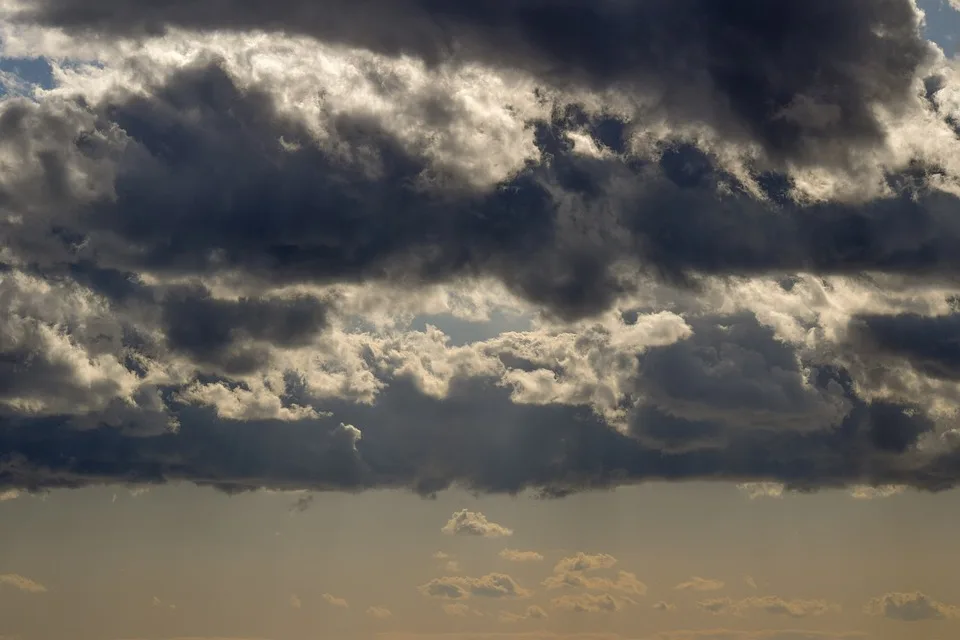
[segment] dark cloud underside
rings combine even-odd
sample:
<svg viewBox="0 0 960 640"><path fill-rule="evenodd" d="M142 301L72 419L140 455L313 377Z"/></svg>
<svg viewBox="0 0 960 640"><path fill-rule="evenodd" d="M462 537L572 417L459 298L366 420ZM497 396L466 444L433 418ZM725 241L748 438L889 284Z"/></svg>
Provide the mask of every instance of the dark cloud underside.
<svg viewBox="0 0 960 640"><path fill-rule="evenodd" d="M391 55L408 54L435 64L443 62L477 62L528 71L554 85L619 86L656 97L668 117L678 121L705 121L730 135L758 142L774 160L844 161L844 148L879 144L884 136L873 110L875 106L897 109L910 98L913 78L931 52L919 32L918 16L911 0L739 0L731 3L706 0L415 0L366 2L290 0L257 4L238 0L31 0L22 11L21 20L55 25L82 32L111 32L132 35L156 34L170 27L197 29L274 30L305 35Z"/></svg>

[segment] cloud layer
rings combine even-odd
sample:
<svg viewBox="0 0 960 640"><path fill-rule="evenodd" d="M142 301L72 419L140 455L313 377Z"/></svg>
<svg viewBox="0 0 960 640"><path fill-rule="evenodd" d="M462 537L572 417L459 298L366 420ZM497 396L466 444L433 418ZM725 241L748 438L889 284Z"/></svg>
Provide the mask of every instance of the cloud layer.
<svg viewBox="0 0 960 640"><path fill-rule="evenodd" d="M920 36L920 15L910 0L714 3L697 0L633 2L384 2L376 21L349 3L282 1L267 8L244 3L28 0L5 8L4 53L78 61L55 65L55 87L5 96L0 105L0 350L0 493L108 483L142 484L184 480L228 490L405 488L427 495L454 485L485 492L535 491L548 496L651 480L710 479L787 491L849 486L858 498L952 487L960 476L958 306L960 97L956 65ZM449 522L450 534L508 535L509 529L465 511ZM571 566L552 579L608 582Z"/></svg>

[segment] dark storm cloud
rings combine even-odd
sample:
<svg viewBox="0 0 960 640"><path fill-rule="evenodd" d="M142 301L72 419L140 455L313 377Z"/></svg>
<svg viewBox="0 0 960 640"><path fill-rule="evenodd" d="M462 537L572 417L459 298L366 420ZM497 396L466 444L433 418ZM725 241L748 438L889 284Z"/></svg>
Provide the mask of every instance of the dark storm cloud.
<svg viewBox="0 0 960 640"><path fill-rule="evenodd" d="M918 16L911 0L741 0L733 3L704 0L397 0L358 3L345 0L284 0L267 4L235 0L30 0L19 19L60 26L82 33L157 34L169 27L245 30L262 29L309 35L324 41L364 48L389 55L410 54L431 63L477 61L506 68L521 68L552 84L625 89L653 96L668 117L676 121L704 121L730 136L757 141L774 160L843 162L849 152L881 142L884 136L873 107L900 108L910 97L912 80L931 52L919 32Z"/></svg>
<svg viewBox="0 0 960 640"><path fill-rule="evenodd" d="M653 348L640 356L639 385L646 400L671 415L690 419L684 426L679 421L669 429L678 433L709 433L701 420L712 417L715 422L725 422L732 428L754 428L774 424L780 429L791 423L796 428L821 428L833 418L839 420L842 409L840 387L834 387L831 394L810 388L793 348L776 338L771 328L761 325L753 315L745 313L738 316L692 318L689 323L694 335L668 346Z"/></svg>
<svg viewBox="0 0 960 640"><path fill-rule="evenodd" d="M618 267L625 264L695 286L700 275L758 275L806 270L827 274L871 270L936 279L960 273L960 235L956 198L928 187L922 171L889 178L894 195L860 205L829 203L803 206L789 199L790 179L776 174L760 176L771 197L756 199L706 153L686 143L667 143L655 158L589 157L573 153L563 131L582 125L611 149L622 150L623 122L559 108L555 121L530 123L545 158L489 190L461 184L433 187L418 178L431 167L426 154L394 137L372 118L340 116L329 122L339 153L320 147L302 124L278 114L265 91L242 90L217 63L188 68L135 96L117 92L98 104L6 103L0 116L0 146L21 161L2 176L1 202L23 220L0 222L4 249L17 258L6 269L93 288L102 295L114 321L103 349L132 357L122 362L140 377L135 355L164 359L165 347L190 356L211 381L250 391L227 377L257 370L268 360L267 347L301 346L325 329L331 310L323 300L271 297L270 287L294 283L389 282L406 289L463 276L493 276L527 299L565 318L602 312L633 285ZM180 404L180 387L157 388L136 399L137 406L177 418L179 432L156 428L136 439L95 413L82 431L71 416L4 415L0 424L0 485L33 489L110 482L189 481L235 491L258 487L349 490L402 486L428 495L456 483L479 491L514 492L533 487L548 496L651 479L777 480L802 490L849 484L907 484L931 490L954 485L960 473L960 454L918 452L914 445L935 427L915 406L863 401L843 367L804 361L749 315L698 318L691 315L692 336L676 344L649 349L640 356L630 434L617 434L585 407L516 405L497 380L457 379L444 400L425 395L409 379L394 379L371 406L333 399L323 404L343 426L319 419L279 422L219 419L210 411ZM64 396L70 371L49 366L30 334L0 323L0 376L0 398L25 396L23 385ZM148 284L140 273L183 279L231 274L264 294L230 301L213 298L203 288ZM81 321L68 322L25 307L20 316L58 325L89 353L100 338ZM291 374L286 406L311 404ZM18 377L24 363L39 363L36 376Z"/></svg>
<svg viewBox="0 0 960 640"><path fill-rule="evenodd" d="M671 452L614 431L586 410L569 407L514 405L507 391L488 380L458 380L445 400L425 396L409 381L396 378L374 406L332 401L333 419L294 422L220 421L207 410L177 406L180 431L147 438L127 438L115 429L79 431L52 420L31 419L0 430L0 486L36 489L116 482L151 483L184 480L236 492L265 486L278 489L352 490L393 487L431 494L454 484L483 492L517 492L529 488L553 496L650 480L774 480L804 490L858 483L903 483L926 489L942 489L955 484L960 476L960 460L953 452L925 461L914 453L884 446L874 437L878 430L897 430L892 439L913 442L924 427L904 412L908 407L889 407L901 416L890 423L885 412L860 402L839 428L800 432L789 429L749 431L717 425L717 446L698 446ZM348 421L362 430L362 439L345 427L334 428L335 421Z"/></svg>
<svg viewBox="0 0 960 640"><path fill-rule="evenodd" d="M202 287L189 288L177 288L169 292L163 301L163 322L168 345L173 349L187 353L198 363L211 364L229 374L249 373L261 369L268 357L262 343L283 347L304 346L326 326L327 305L320 300L305 296L288 299L243 298L236 300L215 299Z"/></svg>
<svg viewBox="0 0 960 640"><path fill-rule="evenodd" d="M586 116L576 109L560 109L553 121L530 123L545 159L486 191L463 184L434 189L422 180L432 163L421 151L396 139L371 118L338 116L328 126L346 154L319 148L302 124L277 114L267 93L240 89L216 62L187 67L144 95L116 94L99 104L63 112L21 102L6 104L0 125L8 134L0 143L17 152L25 170L8 178L0 194L11 208L32 212L25 222L1 227L10 249L32 268L65 273L112 297L136 294L130 275L144 270L176 277L240 272L262 285L394 281L408 286L476 275L493 276L523 297L565 318L583 317L607 308L633 285L620 266L650 271L677 283L694 284L699 275L756 275L805 271L821 274L854 274L865 270L935 279L960 273L960 228L957 197L928 187L929 168L889 177L892 194L861 204L824 202L803 206L789 199L790 179L780 174L757 174L770 198L758 200L704 152L686 142L665 143L658 158L591 157L573 153L564 131L581 126L615 148L623 137L623 121ZM102 195L91 198L66 177L86 174Z"/></svg>
<svg viewBox="0 0 960 640"><path fill-rule="evenodd" d="M857 206L831 203L804 206L757 201L698 149L684 144L668 146L658 164L574 155L562 139L563 121L537 124L537 139L552 161L526 169L496 189L480 192L467 187L447 192L417 186L417 178L430 167L427 158L391 137L374 121L343 116L333 122L334 133L354 154L353 161L335 157L315 146L302 126L275 113L266 94L240 90L216 63L183 70L149 96L115 98L70 122L52 122L53 114L21 104L7 106L10 136L3 144L23 147L23 160L36 170L5 187L5 198L37 212L25 227L11 229L10 245L32 263L96 261L101 274L148 270L178 275L241 270L265 282L352 282L376 279L434 282L460 275L494 275L523 296L568 317L591 314L606 307L630 286L613 270L618 262L635 263L682 282L697 274L753 274L807 270L822 273L854 273L865 269L915 275L955 273L960 265L960 228L953 214L957 198L901 179L891 183L897 195ZM108 197L81 202L63 176L75 169L105 176L114 173ZM90 282L95 286L115 286L115 279Z"/></svg>
<svg viewBox="0 0 960 640"><path fill-rule="evenodd" d="M960 380L960 313L940 316L923 316L916 314L882 315L870 315L857 317L850 323L850 333L854 343L863 350L896 357L906 361L914 368L927 376L954 381Z"/></svg>

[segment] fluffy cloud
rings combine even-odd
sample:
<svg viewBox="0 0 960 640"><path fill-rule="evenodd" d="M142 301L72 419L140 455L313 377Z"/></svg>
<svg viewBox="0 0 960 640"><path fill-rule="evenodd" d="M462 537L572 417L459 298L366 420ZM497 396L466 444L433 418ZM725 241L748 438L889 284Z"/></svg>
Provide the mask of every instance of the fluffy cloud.
<svg viewBox="0 0 960 640"><path fill-rule="evenodd" d="M475 596L489 598L520 598L529 596L531 592L517 584L508 574L492 573L481 577L447 576L433 579L419 587L420 592L430 597L454 600L460 600Z"/></svg>
<svg viewBox="0 0 960 640"><path fill-rule="evenodd" d="M524 551L515 549L505 548L498 553L499 557L512 562L539 562L544 560L544 556L538 552L532 551Z"/></svg>
<svg viewBox="0 0 960 640"><path fill-rule="evenodd" d="M725 585L723 581L712 579L707 579L700 577L693 577L689 580L681 583L675 586L676 590L708 591L721 590Z"/></svg>
<svg viewBox="0 0 960 640"><path fill-rule="evenodd" d="M743 615L747 610L756 609L771 614L788 616L794 618L801 618L839 612L840 606L821 600L789 600L773 596L764 596L760 597L751 597L740 600L734 600L730 598L720 598L704 600L697 603L699 608L713 614Z"/></svg>
<svg viewBox="0 0 960 640"><path fill-rule="evenodd" d="M441 530L444 534L495 538L511 536L514 531L501 525L489 521L484 514L463 509L454 513L450 519Z"/></svg>
<svg viewBox="0 0 960 640"><path fill-rule="evenodd" d="M378 606L371 606L367 608L366 612L368 616L378 619L384 619L392 617L392 612L388 609L384 607Z"/></svg>
<svg viewBox="0 0 960 640"><path fill-rule="evenodd" d="M587 574L613 567L618 560L609 554L590 554L579 552L574 555L562 558L554 567L552 575L548 576L542 583L547 589L578 588L609 592L618 592L641 596L646 594L647 586L638 580L635 574L625 571L618 571L615 579Z"/></svg>
<svg viewBox="0 0 960 640"><path fill-rule="evenodd" d="M864 611L869 614L907 622L960 617L960 607L953 606L939 602L920 592L911 593L889 593L873 599L865 605Z"/></svg>
<svg viewBox="0 0 960 640"><path fill-rule="evenodd" d="M960 269L958 232L960 79L956 65L923 40L912 0L745 2L734 7L698 0L640 2L377 3L372 13L340 0L285 0L266 8L225 0L215 12L191 2L26 0L5 8L1 28L4 54L96 62L54 66L54 88L13 91L0 100L0 306L0 427L0 456L0 493L48 488L189 481L231 491L409 489L427 496L453 485L484 493L534 490L547 497L650 480L710 479L741 483L751 494L847 487L858 497L881 496L892 486L940 490L957 484L960 441L949 423L960 393L952 336L958 329L954 281ZM500 525L463 520L459 532L497 531Z"/></svg>
<svg viewBox="0 0 960 640"><path fill-rule="evenodd" d="M6 585L17 589L24 592L37 594L46 592L47 588L43 585L37 582L18 574L0 574L0 585Z"/></svg>

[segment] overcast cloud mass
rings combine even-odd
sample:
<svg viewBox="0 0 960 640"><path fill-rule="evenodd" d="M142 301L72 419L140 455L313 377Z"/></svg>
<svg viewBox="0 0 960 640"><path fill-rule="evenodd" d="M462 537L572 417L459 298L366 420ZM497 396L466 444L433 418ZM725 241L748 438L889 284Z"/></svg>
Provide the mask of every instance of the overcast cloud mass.
<svg viewBox="0 0 960 640"><path fill-rule="evenodd" d="M4 74L0 120L0 493L115 483L135 485L185 481L236 492L262 488L354 491L390 487L430 495L447 488L552 496L651 480L707 479L743 483L773 482L802 492L845 486L944 490L960 481L960 75L957 63L922 35L924 16L911 0L636 0L380 1L11 0L2 4L3 55L52 61L49 85L38 87ZM449 531L486 536L497 526L465 514Z"/></svg>

